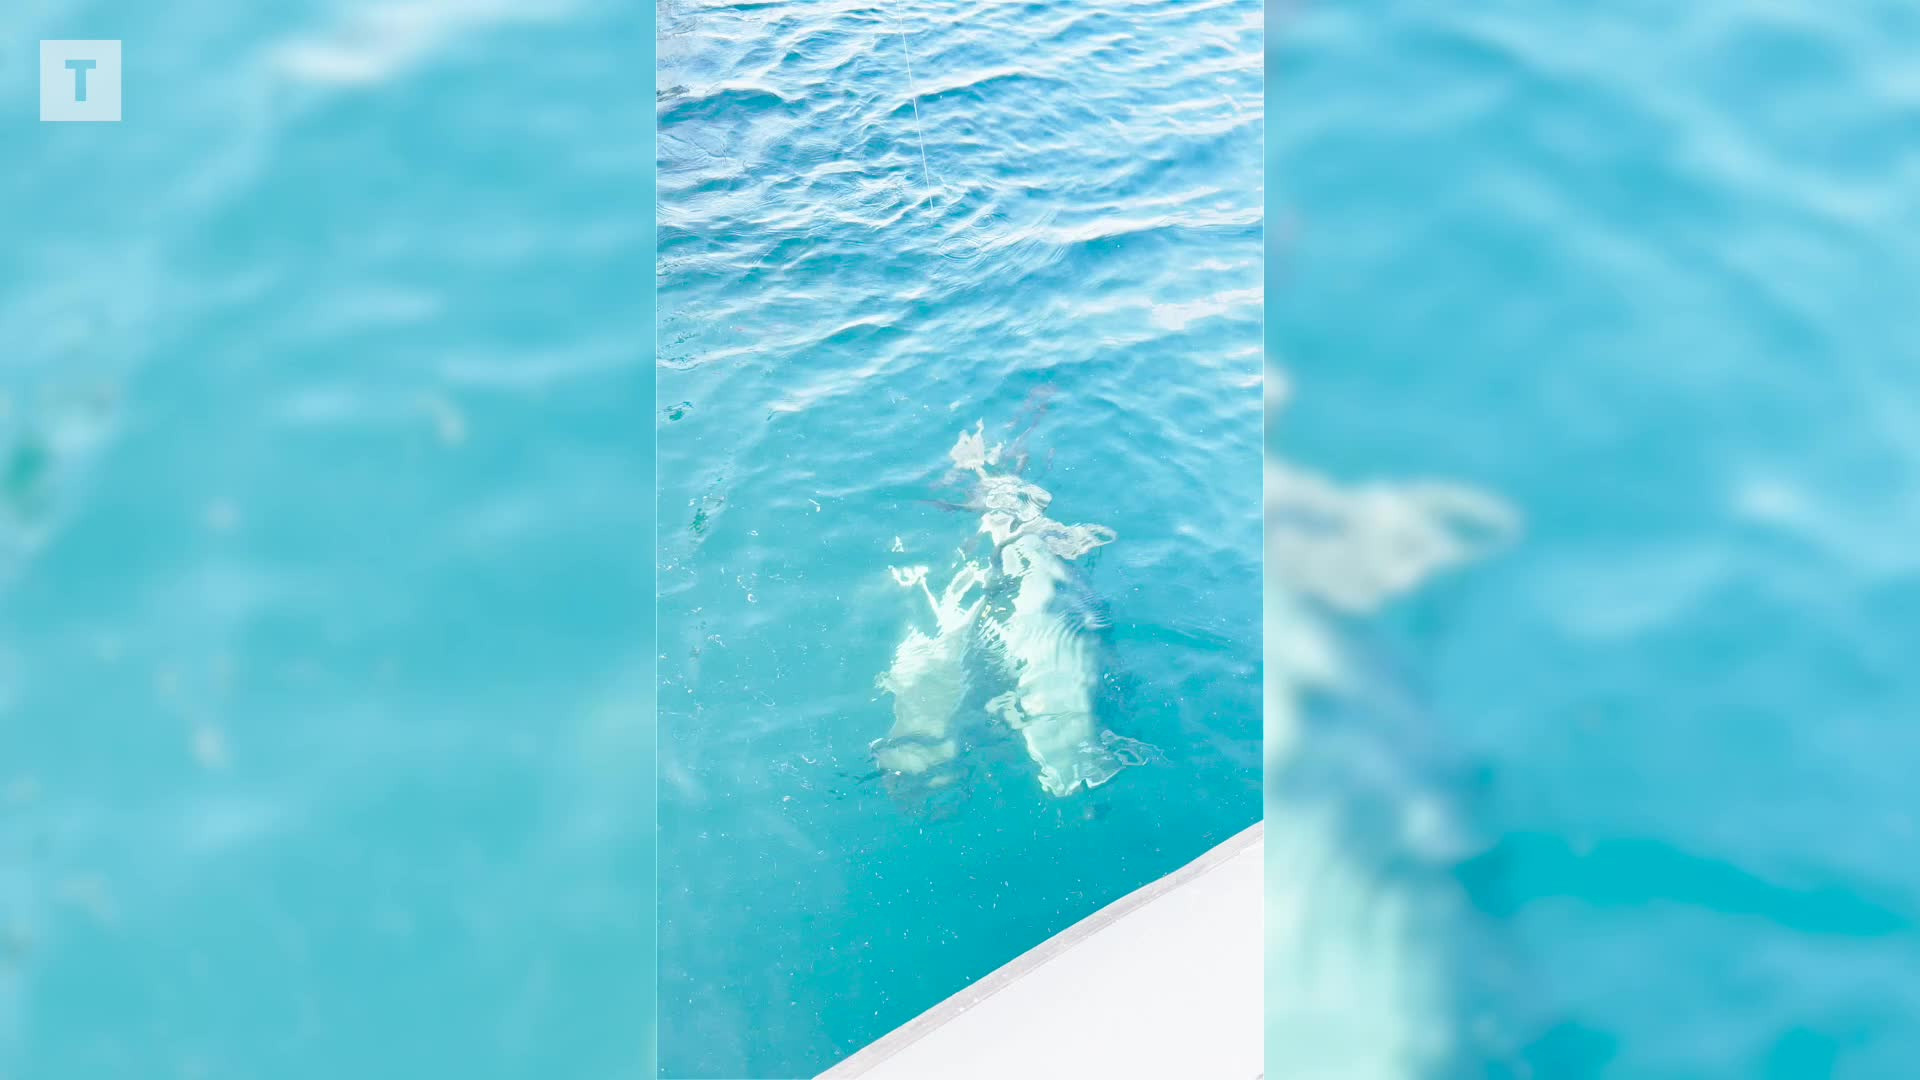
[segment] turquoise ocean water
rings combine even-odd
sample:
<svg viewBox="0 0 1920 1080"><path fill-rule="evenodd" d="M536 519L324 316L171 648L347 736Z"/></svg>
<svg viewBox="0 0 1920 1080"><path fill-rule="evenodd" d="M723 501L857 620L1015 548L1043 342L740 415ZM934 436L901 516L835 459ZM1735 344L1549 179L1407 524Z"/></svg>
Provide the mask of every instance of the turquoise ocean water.
<svg viewBox="0 0 1920 1080"><path fill-rule="evenodd" d="M650 148L644 86L646 19L617 5L420 2L402 5L29 3L0 7L0 649L0 1075L11 1078L612 1077L650 1072L651 722ZM35 103L39 38L121 38L125 68L122 124L40 124Z"/></svg>
<svg viewBox="0 0 1920 1080"><path fill-rule="evenodd" d="M1296 740L1274 742L1270 1075L1899 1078L1920 1069L1920 885L1913 725L1920 703L1920 351L1909 300L1920 271L1920 15L1910 4L1301 4L1271 13L1267 345L1287 388L1270 432L1271 574L1274 701L1301 707ZM1332 505L1347 536L1398 539L1324 560L1302 521ZM1325 674L1329 649L1349 667L1346 681Z"/></svg>
<svg viewBox="0 0 1920 1080"><path fill-rule="evenodd" d="M667 1075L799 1074L857 1046L1060 926L1252 819L1255 537L1236 509L1254 496L1246 390L1255 356L1259 98L1246 5L660 7L660 128L727 133L660 145L663 323L650 372L651 166L642 82L654 41L638 12L585 3L27 4L0 17L0 1076L27 1077L635 1076L652 1072L652 661L663 674L663 1019ZM1905 4L1303 5L1268 12L1268 714L1271 1076L1908 1077L1920 1053L1915 812L1906 724L1920 701L1920 374L1904 298L1919 269L1914 16ZM991 725L969 731L967 784L936 794L864 778L891 711L872 681L922 610L886 569L921 562L942 580L976 517L940 509L947 449L972 419L1024 444L1059 519L1114 528L1083 577L1109 655L1102 716L1164 757L1060 801L1040 794L1030 762ZM126 123L42 126L33 116L37 38L125 39ZM652 433L661 439L661 647L651 641Z"/></svg>
<svg viewBox="0 0 1920 1080"><path fill-rule="evenodd" d="M1185 863L1260 816L1259 573L1261 190L1261 11L1257 3L1123 3L659 5L660 1052L664 1077L809 1077L1109 901ZM936 592L966 556L982 561L980 518L969 479L949 477L956 438L976 425L1052 497L1048 518L1111 528L1113 541L1074 561L1068 615L1099 654L1090 689L1102 726L1153 751L1097 788L1051 796L1013 732L988 716L987 701L1011 685L982 647L957 664L973 683L957 705L956 756L929 776L884 775L868 746L891 732L898 698L875 687L910 631L934 632L927 599L892 576L923 565ZM1005 578L986 590L992 616L1012 598Z"/></svg>

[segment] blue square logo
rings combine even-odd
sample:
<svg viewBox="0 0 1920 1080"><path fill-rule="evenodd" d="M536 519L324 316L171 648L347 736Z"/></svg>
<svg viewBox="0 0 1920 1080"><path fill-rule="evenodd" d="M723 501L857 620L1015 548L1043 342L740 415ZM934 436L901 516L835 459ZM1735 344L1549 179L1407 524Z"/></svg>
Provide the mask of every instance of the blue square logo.
<svg viewBox="0 0 1920 1080"><path fill-rule="evenodd" d="M116 122L121 120L121 40L41 40L40 45L40 117L43 122Z"/></svg>

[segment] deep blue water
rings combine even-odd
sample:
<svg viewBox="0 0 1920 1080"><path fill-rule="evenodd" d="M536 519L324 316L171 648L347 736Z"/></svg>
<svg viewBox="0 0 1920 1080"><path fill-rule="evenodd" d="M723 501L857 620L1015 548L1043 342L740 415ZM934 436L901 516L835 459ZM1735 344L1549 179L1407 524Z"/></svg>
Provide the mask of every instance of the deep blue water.
<svg viewBox="0 0 1920 1080"><path fill-rule="evenodd" d="M646 1076L651 1047L651 680L648 114L644 94L645 19L618 6L417 2L381 15L358 3L251 4L27 3L0 7L0 682L0 1074L14 1079ZM122 38L126 70L121 124L41 124L35 116L37 38Z"/></svg>
<svg viewBox="0 0 1920 1080"><path fill-rule="evenodd" d="M1259 817L1259 573L1261 190L1260 8L1254 3L982 4L935 1L896 4L662 5L658 8L661 1075L671 1077L809 1077L1102 905L1184 863ZM1096 712L1113 734L1156 747L1158 759L1061 798L1042 791L1034 763L983 705L1006 682L974 656L953 784L939 789L876 773L869 744L890 732L894 699L874 686L910 628L933 629L924 597L898 586L888 569L926 565L938 590L968 550L977 559L981 513L934 505L969 500L967 485L947 482L956 436L975 425L1027 458L1026 478L1052 494L1051 518L1110 527L1118 538L1075 564L1100 661Z"/></svg>
<svg viewBox="0 0 1920 1080"><path fill-rule="evenodd" d="M1276 758L1269 829L1275 910L1317 912L1275 939L1269 1076L1305 1075L1333 1033L1384 1075L1607 1077L1907 1077L1920 1067L1920 872L1914 724L1920 705L1920 348L1909 299L1920 270L1920 12L1906 3L1851 4L1305 4L1273 16L1270 51L1268 351L1293 388L1269 434L1275 460L1329 476L1346 491L1385 485L1351 532L1416 536L1413 480L1440 480L1509 509L1518 531L1464 564L1362 610L1329 615L1328 583L1354 571L1269 558L1269 575L1319 613L1270 621L1268 642L1304 657L1303 640L1338 647L1358 673L1348 689L1308 694L1302 739ZM1312 995L1339 968L1370 987L1335 1024L1319 1024Z"/></svg>

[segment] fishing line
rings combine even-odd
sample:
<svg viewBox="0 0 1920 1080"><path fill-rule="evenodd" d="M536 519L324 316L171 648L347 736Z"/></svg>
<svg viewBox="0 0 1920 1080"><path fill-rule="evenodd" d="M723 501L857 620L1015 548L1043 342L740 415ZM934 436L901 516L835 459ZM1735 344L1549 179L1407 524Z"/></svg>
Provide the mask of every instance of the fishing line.
<svg viewBox="0 0 1920 1080"><path fill-rule="evenodd" d="M930 197L931 191L930 171L928 163L923 130L917 104L917 85L912 71L910 45L899 22L893 15L892 11L887 9L887 15L901 39L906 60L906 69L909 79L910 95L918 140L923 164L923 202Z"/></svg>

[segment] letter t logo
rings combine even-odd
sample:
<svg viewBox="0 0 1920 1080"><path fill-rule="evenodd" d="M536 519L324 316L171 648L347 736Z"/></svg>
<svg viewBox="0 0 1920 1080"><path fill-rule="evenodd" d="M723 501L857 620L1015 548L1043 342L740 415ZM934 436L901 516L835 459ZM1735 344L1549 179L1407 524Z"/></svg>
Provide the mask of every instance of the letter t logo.
<svg viewBox="0 0 1920 1080"><path fill-rule="evenodd" d="M73 71L75 77L73 100L77 103L85 103L87 99L87 90L86 73L96 67L96 61L89 59L69 59L65 61L65 68Z"/></svg>
<svg viewBox="0 0 1920 1080"><path fill-rule="evenodd" d="M93 121L117 122L121 120L122 61L121 40L42 40L40 44L40 112L42 121L60 122Z"/></svg>

